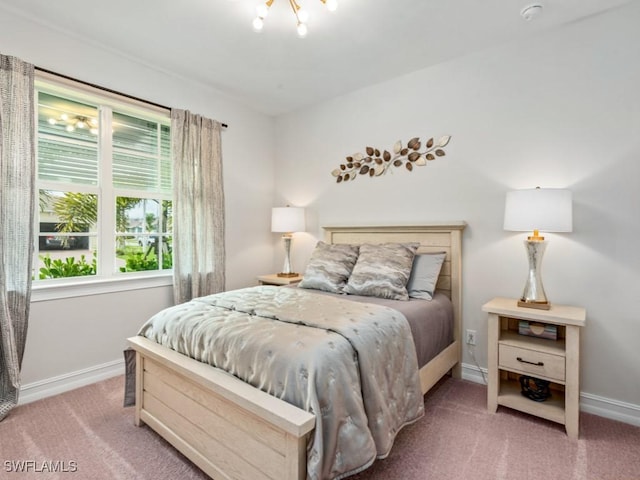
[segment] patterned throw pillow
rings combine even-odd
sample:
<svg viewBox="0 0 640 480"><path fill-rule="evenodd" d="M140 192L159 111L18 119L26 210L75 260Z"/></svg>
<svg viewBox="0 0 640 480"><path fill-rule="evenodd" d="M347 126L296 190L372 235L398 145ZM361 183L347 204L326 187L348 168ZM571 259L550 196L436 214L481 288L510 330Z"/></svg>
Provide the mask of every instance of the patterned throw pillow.
<svg viewBox="0 0 640 480"><path fill-rule="evenodd" d="M418 247L418 243L401 244L395 243L387 243L378 245L366 244L361 245L358 259L352 273L344 290L346 293L367 296L400 300L408 300L409 296L406 287L411 271L414 257Z"/></svg>
<svg viewBox="0 0 640 480"><path fill-rule="evenodd" d="M336 293L342 293L358 257L358 246L349 244L330 244L320 241L313 252L310 260L303 275L303 280L297 285L301 288L314 289Z"/></svg>
<svg viewBox="0 0 640 480"><path fill-rule="evenodd" d="M415 256L411 273L407 286L409 297L427 300L432 300L435 291L438 278L441 268L446 256L444 252L435 253L421 254Z"/></svg>

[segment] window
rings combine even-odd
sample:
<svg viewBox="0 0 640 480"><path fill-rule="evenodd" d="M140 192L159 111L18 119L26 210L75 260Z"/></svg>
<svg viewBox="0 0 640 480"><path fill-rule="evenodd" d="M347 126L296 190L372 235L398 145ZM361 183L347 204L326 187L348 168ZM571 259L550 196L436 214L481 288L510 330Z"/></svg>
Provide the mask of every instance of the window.
<svg viewBox="0 0 640 480"><path fill-rule="evenodd" d="M170 121L168 115L112 95L101 96L86 89L39 80L36 84L37 106L37 179L39 198L35 243L34 282L53 284L100 279L123 279L133 276L158 274L172 269L172 168L170 158Z"/></svg>

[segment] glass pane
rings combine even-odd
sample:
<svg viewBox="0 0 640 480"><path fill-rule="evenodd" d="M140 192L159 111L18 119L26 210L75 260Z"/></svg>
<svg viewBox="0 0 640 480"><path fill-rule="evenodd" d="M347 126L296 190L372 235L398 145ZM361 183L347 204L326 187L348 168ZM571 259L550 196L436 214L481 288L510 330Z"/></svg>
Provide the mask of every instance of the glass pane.
<svg viewBox="0 0 640 480"><path fill-rule="evenodd" d="M171 202L148 199L124 197L117 197L117 229L118 235L116 236L117 252L116 268L119 272L129 272L155 270L172 267L170 238L162 235L158 228L170 225L170 210Z"/></svg>
<svg viewBox="0 0 640 480"><path fill-rule="evenodd" d="M121 272L129 272L158 270L161 261L163 269L172 268L172 261L169 241L166 237L155 234L143 234L134 236L125 236L121 235L116 237L116 242L123 247L118 248L117 252L116 267Z"/></svg>
<svg viewBox="0 0 640 480"><path fill-rule="evenodd" d="M85 236L81 237L52 235L40 235L38 244L46 248L40 248L35 266L34 279L42 280L96 275L97 269L97 250L90 247L97 245L97 238L93 236Z"/></svg>
<svg viewBox="0 0 640 480"><path fill-rule="evenodd" d="M163 200L162 203L161 232L166 233L172 233L173 222L172 221L172 201L168 200Z"/></svg>
<svg viewBox="0 0 640 480"><path fill-rule="evenodd" d="M117 153L114 152L113 159L113 184L117 187L124 188L139 189L149 191L159 191L158 159L154 158Z"/></svg>
<svg viewBox="0 0 640 480"><path fill-rule="evenodd" d="M37 257L35 264L34 279L41 280L92 275L96 275L97 237L96 233L97 221L97 196L93 194L44 190L39 190L39 211L38 238L36 247Z"/></svg>
<svg viewBox="0 0 640 480"><path fill-rule="evenodd" d="M171 192L172 184L172 167L170 159L170 127L156 122L134 117L120 113L114 111L113 122L113 140L114 144L113 167L113 182L116 187L125 188L141 189L151 191Z"/></svg>
<svg viewBox="0 0 640 480"><path fill-rule="evenodd" d="M98 111L96 107L69 100L61 97L39 92L38 97L38 179L95 185L98 181Z"/></svg>
<svg viewBox="0 0 640 480"><path fill-rule="evenodd" d="M97 153L97 148L71 144L43 138L38 139L38 179L43 180L48 180L89 185L97 185L98 168Z"/></svg>
<svg viewBox="0 0 640 480"><path fill-rule="evenodd" d="M39 189L40 233L58 233L63 235L75 232L89 232L96 233L98 213L98 202L97 195L74 192L67 192Z"/></svg>
<svg viewBox="0 0 640 480"><path fill-rule="evenodd" d="M161 252L162 260L162 269L172 269L172 236L162 236L163 243L163 247Z"/></svg>
<svg viewBox="0 0 640 480"><path fill-rule="evenodd" d="M116 232L121 233L129 233L134 235L138 235L148 233L158 233L158 220L160 216L160 202L156 200L127 197L116 197Z"/></svg>
<svg viewBox="0 0 640 480"><path fill-rule="evenodd" d="M129 116L118 112L113 112L113 143L115 149L125 149L136 152L144 153L157 156L159 152L158 129L158 123Z"/></svg>
<svg viewBox="0 0 640 480"><path fill-rule="evenodd" d="M170 127L163 125L161 128L161 143L160 176L160 183L161 191L165 191L170 192L172 189L172 167L170 145L171 140L170 137Z"/></svg>
<svg viewBox="0 0 640 480"><path fill-rule="evenodd" d="M131 261L130 259L144 255L144 248L138 235L118 235L115 237L116 247L116 271L126 271L127 264ZM132 272L136 270L128 270Z"/></svg>
<svg viewBox="0 0 640 480"><path fill-rule="evenodd" d="M39 133L75 141L79 140L94 145L98 143L99 123L98 107L74 101L42 92L38 92L38 129Z"/></svg>

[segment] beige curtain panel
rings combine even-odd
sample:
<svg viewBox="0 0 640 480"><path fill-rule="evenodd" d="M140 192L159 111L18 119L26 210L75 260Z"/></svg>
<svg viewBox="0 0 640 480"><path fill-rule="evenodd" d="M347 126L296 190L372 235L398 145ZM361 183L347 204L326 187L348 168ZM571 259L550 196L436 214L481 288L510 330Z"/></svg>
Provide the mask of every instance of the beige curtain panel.
<svg viewBox="0 0 640 480"><path fill-rule="evenodd" d="M34 66L13 57L0 55L0 421L4 418L17 403L20 389L20 373L26 339L31 293L35 188Z"/></svg>
<svg viewBox="0 0 640 480"><path fill-rule="evenodd" d="M223 291L225 287L225 241L224 198L222 168L221 137L221 123L184 110L172 109L171 116L172 154L174 165L173 225L174 299L176 304L185 302L194 298Z"/></svg>

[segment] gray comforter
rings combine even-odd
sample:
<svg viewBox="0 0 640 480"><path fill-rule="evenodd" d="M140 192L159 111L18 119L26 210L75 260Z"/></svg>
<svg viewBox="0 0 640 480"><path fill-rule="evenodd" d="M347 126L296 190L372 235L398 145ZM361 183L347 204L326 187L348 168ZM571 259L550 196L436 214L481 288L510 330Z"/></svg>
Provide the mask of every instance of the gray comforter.
<svg viewBox="0 0 640 480"><path fill-rule="evenodd" d="M307 470L309 479L328 479L341 478L362 470L389 453L396 434L403 426L420 418L424 411L415 350L408 323L402 313L387 307L315 294L307 290L262 286L221 293L196 299L160 312L143 325L139 334L186 355L225 370L258 388L316 415L316 426L307 448Z"/></svg>

